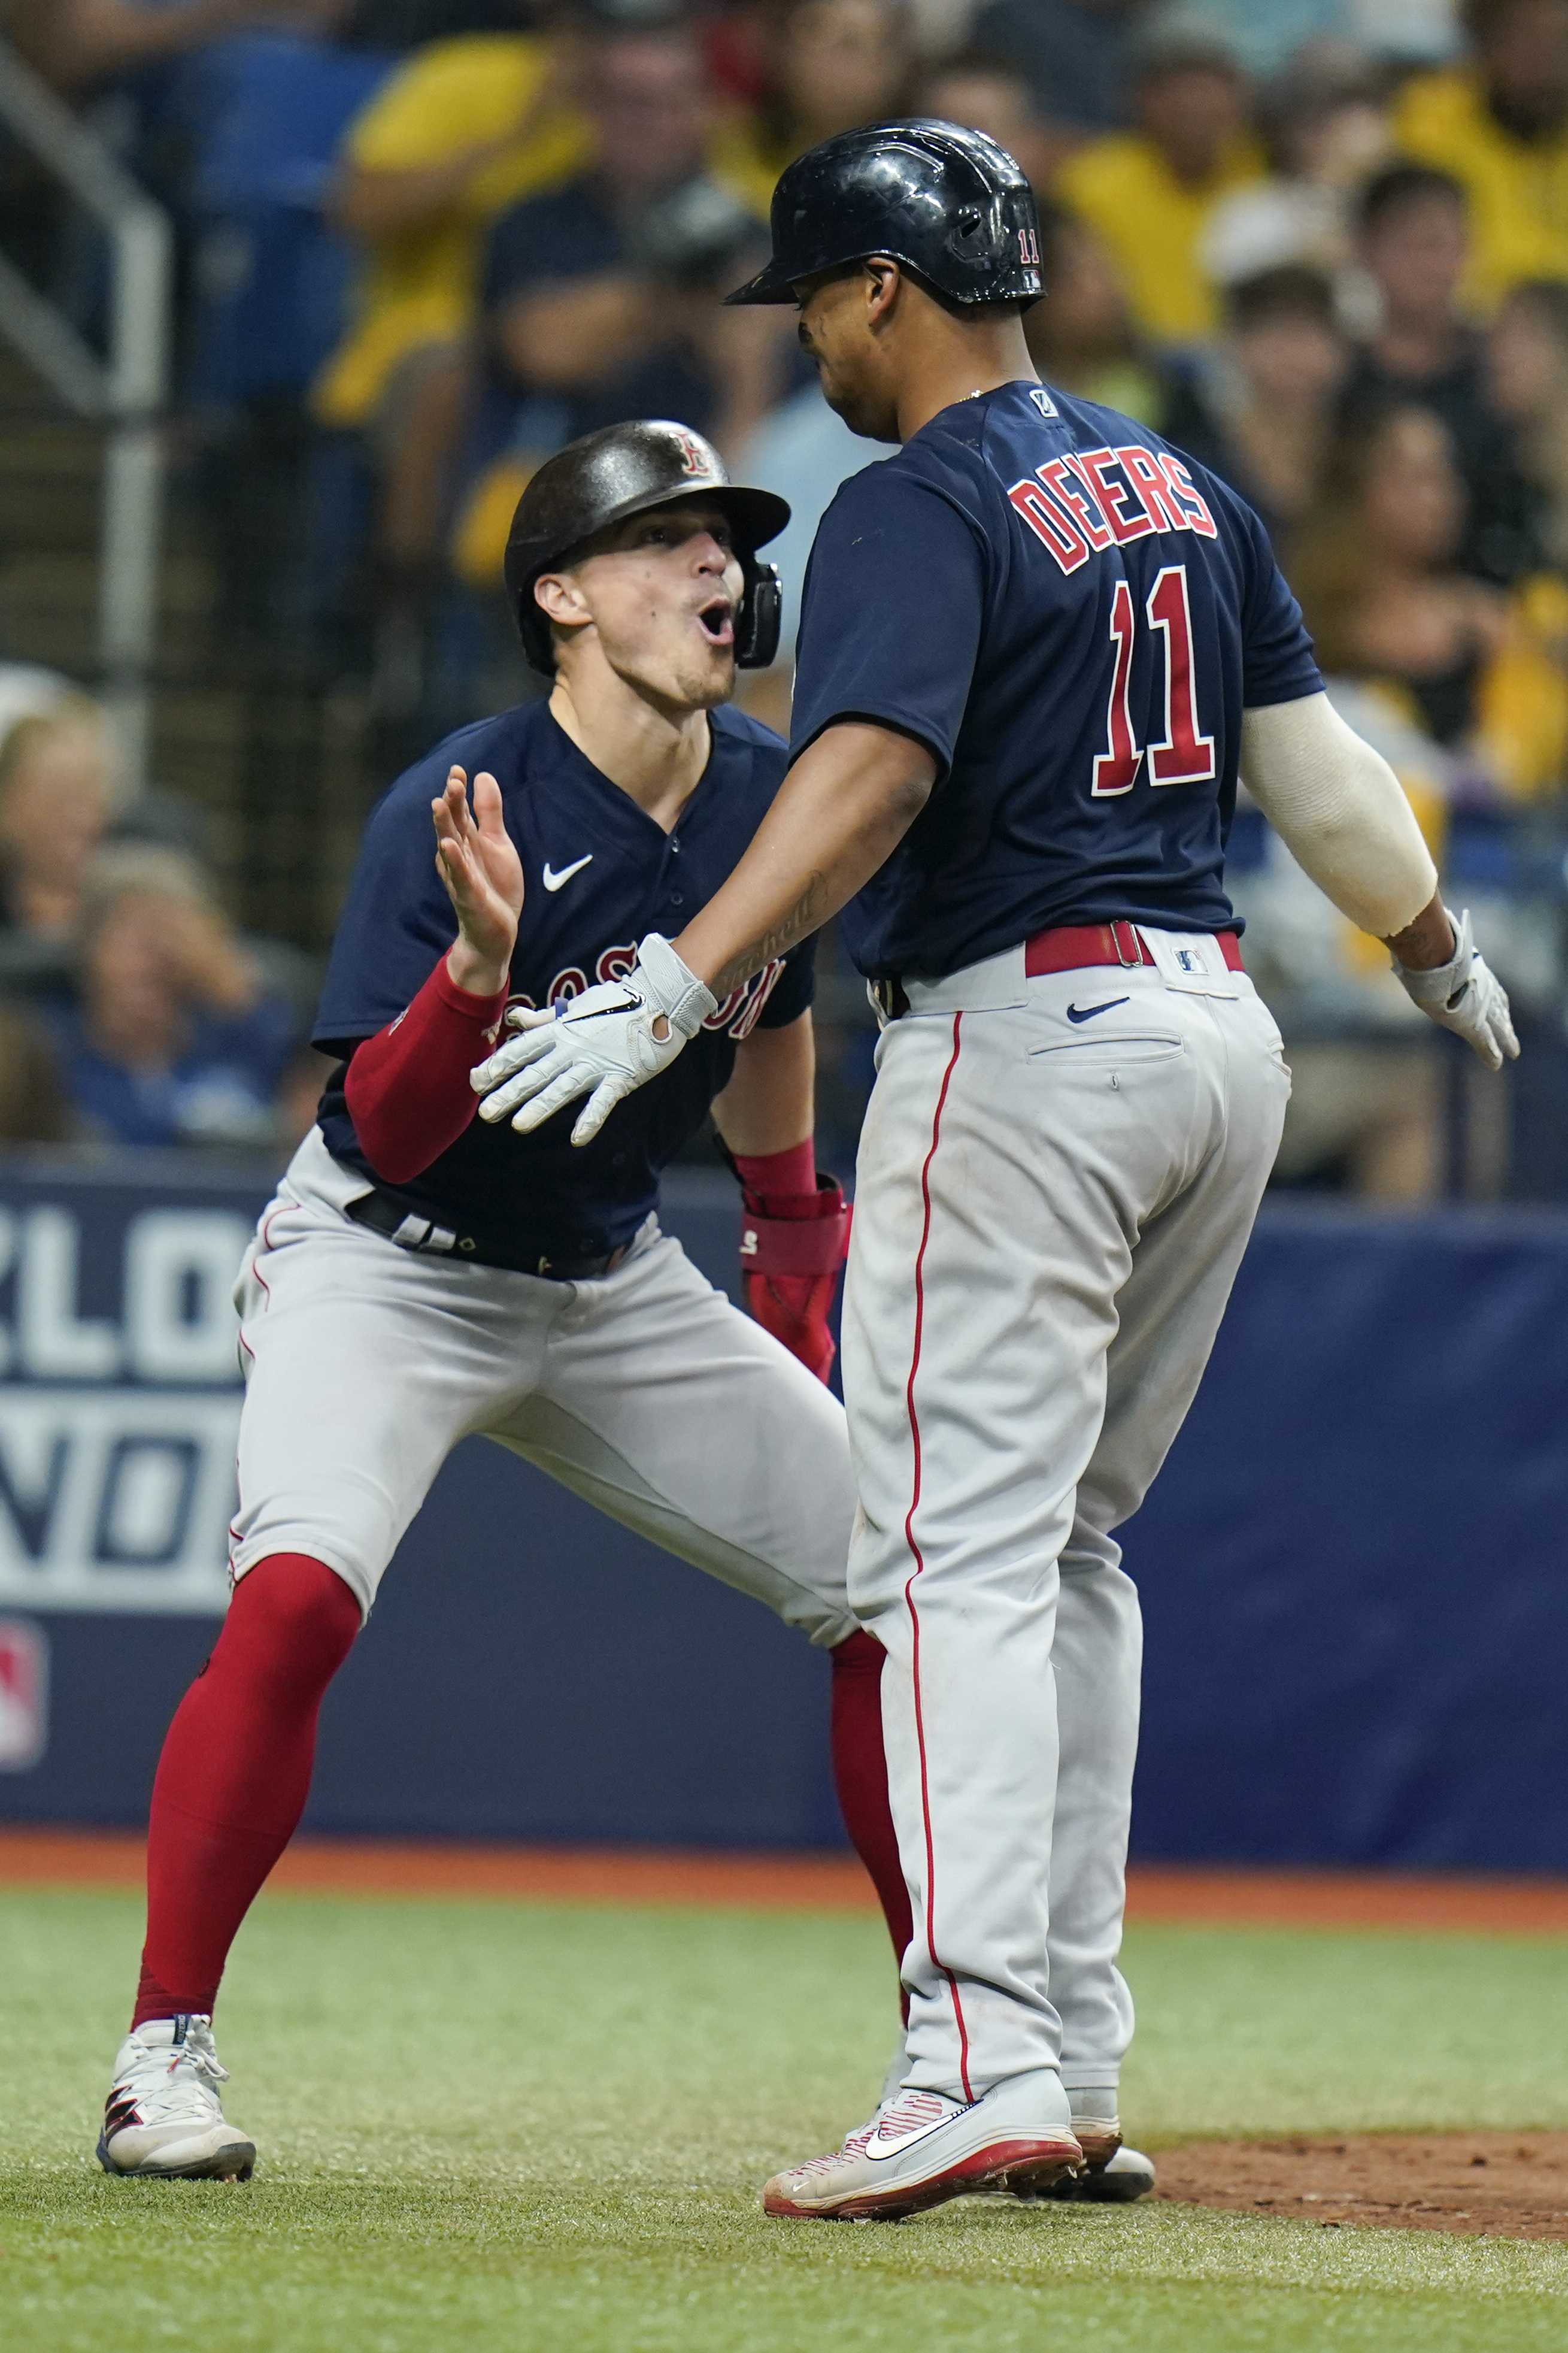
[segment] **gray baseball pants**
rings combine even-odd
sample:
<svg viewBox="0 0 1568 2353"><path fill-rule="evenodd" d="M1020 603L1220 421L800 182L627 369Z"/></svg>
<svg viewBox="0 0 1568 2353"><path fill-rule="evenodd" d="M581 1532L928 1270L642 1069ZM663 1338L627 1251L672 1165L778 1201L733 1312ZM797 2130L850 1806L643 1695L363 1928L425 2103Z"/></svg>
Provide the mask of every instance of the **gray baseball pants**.
<svg viewBox="0 0 1568 2353"><path fill-rule="evenodd" d="M247 1385L238 1443L238 1507L231 1533L234 1577L276 1552L303 1552L334 1568L369 1612L384 1570L447 1454L470 1433L495 1439L622 1524L763 1604L820 1647L834 1648L856 1629L845 1593L845 1558L855 1504L842 1409L829 1391L770 1335L716 1291L650 1218L626 1261L602 1280L562 1282L403 1250L343 1214L365 1182L333 1160L315 1130L297 1153L247 1251L236 1293ZM526 1519L519 1527L519 1561L527 1556Z"/></svg>
<svg viewBox="0 0 1568 2353"><path fill-rule="evenodd" d="M1067 2086L1113 2085L1132 2030L1132 2004L1118 1967L1140 1687L1142 1618L1114 1533L1137 1509L1184 1420L1210 1352L1279 1142L1289 1085L1277 1028L1246 976L1226 972L1214 942L1144 932L1160 966L1092 968L1026 979L1022 948L909 992L911 1011L885 1029L861 1146L844 1330L845 1382L860 1507L848 1565L851 1604L889 1653L882 1694L893 1810L916 1926L903 1971L910 2005L907 2082L966 2099L1023 2071L1059 2067Z"/></svg>

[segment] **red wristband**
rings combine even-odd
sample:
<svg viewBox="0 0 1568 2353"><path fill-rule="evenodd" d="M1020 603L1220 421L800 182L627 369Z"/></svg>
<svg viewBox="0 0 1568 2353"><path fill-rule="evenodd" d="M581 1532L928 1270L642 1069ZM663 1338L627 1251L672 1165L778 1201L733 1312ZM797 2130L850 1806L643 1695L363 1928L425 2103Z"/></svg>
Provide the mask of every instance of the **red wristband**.
<svg viewBox="0 0 1568 2353"><path fill-rule="evenodd" d="M809 1136L795 1145L769 1155L734 1155L733 1165L743 1188L750 1196L767 1197L815 1194L817 1184L814 1138Z"/></svg>
<svg viewBox="0 0 1568 2353"><path fill-rule="evenodd" d="M782 1277L834 1275L847 1255L851 1212L836 1180L820 1176L811 1195L760 1199L746 1191L741 1246L742 1263L748 1273Z"/></svg>

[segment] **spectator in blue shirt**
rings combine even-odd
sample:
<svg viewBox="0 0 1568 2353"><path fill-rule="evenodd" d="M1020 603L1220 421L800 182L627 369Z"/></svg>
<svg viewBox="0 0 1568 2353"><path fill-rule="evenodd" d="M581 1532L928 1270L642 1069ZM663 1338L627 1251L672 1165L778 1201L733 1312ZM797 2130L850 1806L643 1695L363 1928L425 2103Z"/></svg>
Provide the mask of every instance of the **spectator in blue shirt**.
<svg viewBox="0 0 1568 2353"><path fill-rule="evenodd" d="M228 1145L261 1146L274 1139L279 1088L300 1039L297 1014L285 998L268 990L258 965L215 903L198 867L182 852L147 845L132 845L102 851L88 879L80 935L78 1003L50 1016L60 1077L80 1129L94 1139L126 1145Z"/></svg>

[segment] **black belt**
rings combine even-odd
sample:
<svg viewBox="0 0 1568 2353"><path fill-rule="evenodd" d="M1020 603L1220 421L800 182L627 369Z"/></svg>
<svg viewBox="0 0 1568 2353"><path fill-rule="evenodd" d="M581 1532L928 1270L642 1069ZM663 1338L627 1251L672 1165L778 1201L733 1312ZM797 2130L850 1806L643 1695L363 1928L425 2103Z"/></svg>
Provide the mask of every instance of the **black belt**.
<svg viewBox="0 0 1568 2353"><path fill-rule="evenodd" d="M889 1022L902 1018L910 1012L910 1003L901 980L894 976L868 981L868 993L874 1009L879 1012L884 1022Z"/></svg>
<svg viewBox="0 0 1568 2353"><path fill-rule="evenodd" d="M460 1257L468 1262L562 1282L595 1280L610 1273L626 1259L632 1245L626 1243L605 1254L573 1256L457 1232L409 1210L390 1196L374 1190L346 1204L345 1216L414 1253Z"/></svg>

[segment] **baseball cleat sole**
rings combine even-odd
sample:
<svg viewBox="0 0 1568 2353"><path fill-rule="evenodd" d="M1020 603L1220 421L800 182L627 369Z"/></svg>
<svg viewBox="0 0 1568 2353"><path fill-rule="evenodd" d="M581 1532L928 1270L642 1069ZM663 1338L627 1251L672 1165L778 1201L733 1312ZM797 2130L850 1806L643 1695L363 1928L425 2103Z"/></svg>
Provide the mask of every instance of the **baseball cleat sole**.
<svg viewBox="0 0 1568 2353"><path fill-rule="evenodd" d="M1008 2135L948 2162L923 2179L904 2179L883 2189L863 2189L816 2203L792 2196L782 2187L784 2177L776 2177L763 2189L763 2212L774 2217L852 2221L899 2221L977 2190L989 2189L1029 2197L1048 2196L1053 2186L1081 2165L1081 2150L1073 2137Z"/></svg>
<svg viewBox="0 0 1568 2353"><path fill-rule="evenodd" d="M216 2151L184 2159L161 2162L153 2157L132 2168L121 2168L112 2161L101 2135L95 2152L103 2169L111 2179L128 2180L210 2179L240 2182L250 2181L256 2164L256 2146L246 2141L234 2141Z"/></svg>
<svg viewBox="0 0 1568 2353"><path fill-rule="evenodd" d="M1121 2146L1105 2165L1089 2167L1075 2178L1062 2179L1043 2191L1026 2192L1028 2197L1058 2201L1114 2204L1136 2202L1152 2193L1157 2174L1153 2160L1140 2151Z"/></svg>

